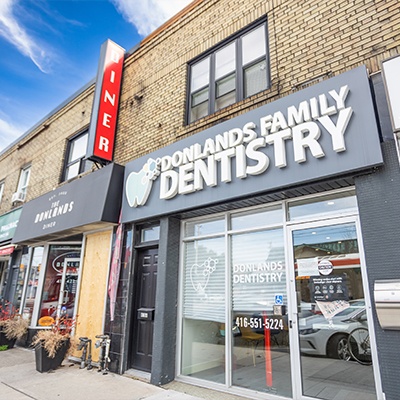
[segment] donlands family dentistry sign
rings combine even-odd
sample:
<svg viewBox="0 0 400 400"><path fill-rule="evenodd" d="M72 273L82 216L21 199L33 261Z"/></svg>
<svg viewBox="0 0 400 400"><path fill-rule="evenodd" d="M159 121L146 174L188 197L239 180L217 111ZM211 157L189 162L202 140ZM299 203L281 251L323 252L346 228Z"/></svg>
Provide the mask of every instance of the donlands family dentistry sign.
<svg viewBox="0 0 400 400"><path fill-rule="evenodd" d="M214 203L249 195L358 170L382 163L378 133L366 69L361 67L330 79L223 123L128 164L125 170L125 194L123 216L125 221Z"/></svg>

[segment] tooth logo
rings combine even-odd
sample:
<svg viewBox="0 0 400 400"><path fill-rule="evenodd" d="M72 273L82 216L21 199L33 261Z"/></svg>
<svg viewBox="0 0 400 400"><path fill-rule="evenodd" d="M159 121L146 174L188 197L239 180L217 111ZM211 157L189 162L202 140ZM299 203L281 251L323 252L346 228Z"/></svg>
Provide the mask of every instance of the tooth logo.
<svg viewBox="0 0 400 400"><path fill-rule="evenodd" d="M216 270L216 266L218 262L218 259L213 259L210 257L200 265L194 263L190 269L190 277L192 286L197 293L203 296L205 300L207 297L206 290L211 274Z"/></svg>
<svg viewBox="0 0 400 400"><path fill-rule="evenodd" d="M161 161L158 157L156 160L149 158L146 164L142 168L139 172L131 172L128 177L126 181L126 195L128 203L130 207L134 207L143 206L146 202L151 191L153 181L157 178L160 173L160 167Z"/></svg>

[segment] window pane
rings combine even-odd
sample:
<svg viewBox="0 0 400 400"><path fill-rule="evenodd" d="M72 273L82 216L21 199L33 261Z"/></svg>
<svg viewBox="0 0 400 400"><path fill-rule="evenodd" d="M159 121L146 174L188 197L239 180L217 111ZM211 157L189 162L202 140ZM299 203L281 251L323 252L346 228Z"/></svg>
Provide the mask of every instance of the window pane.
<svg viewBox="0 0 400 400"><path fill-rule="evenodd" d="M92 161L88 160L82 160L83 166L83 171L80 172L85 172L91 170L93 163Z"/></svg>
<svg viewBox="0 0 400 400"><path fill-rule="evenodd" d="M147 242L157 240L159 239L160 227L158 226L153 226L155 227L147 228L143 228L141 232L141 242Z"/></svg>
<svg viewBox="0 0 400 400"><path fill-rule="evenodd" d="M79 169L80 163L79 161L71 165L67 168L66 173L65 179L67 180L72 178L78 175L79 173Z"/></svg>
<svg viewBox="0 0 400 400"><path fill-rule="evenodd" d="M223 79L222 79L216 83L216 94L217 98L222 96L230 92L235 90L235 75L233 74L229 76Z"/></svg>
<svg viewBox="0 0 400 400"><path fill-rule="evenodd" d="M289 219L292 221L303 220L310 217L310 216L319 217L327 216L334 213L336 214L340 211L345 212L357 212L357 200L353 193L351 194L345 194L338 194L324 197L319 199L305 200L294 202L289 205Z"/></svg>
<svg viewBox="0 0 400 400"><path fill-rule="evenodd" d="M233 230L244 229L250 229L268 225L283 224L283 215L282 210L280 207L277 209L268 210L264 210L257 212L247 213L243 213L232 215L231 222L232 228Z"/></svg>
<svg viewBox="0 0 400 400"><path fill-rule="evenodd" d="M87 143L88 138L88 134L79 137L71 142L71 144L69 156L68 161L73 161L83 157L86 155Z"/></svg>
<svg viewBox="0 0 400 400"><path fill-rule="evenodd" d="M233 337L232 374L232 383L237 386L264 392L271 392L272 387L274 394L291 398L290 375L290 352L288 332L288 317L285 313L285 306L288 302L288 297L286 291L286 282L287 278L285 262L284 237L282 229L233 235L231 240L232 248L231 258L232 262L232 319L241 336ZM273 313L278 297L282 306L281 313ZM243 379L247 376L257 377L257 379Z"/></svg>
<svg viewBox="0 0 400 400"><path fill-rule="evenodd" d="M186 223L185 232L186 237L207 235L224 232L225 228L225 219L221 218L207 221L203 221L205 220L194 222L190 222Z"/></svg>
<svg viewBox="0 0 400 400"><path fill-rule="evenodd" d="M234 311L238 311L251 310L252 312L261 311L266 311L270 313L273 309L274 302L276 293L283 294L284 304L287 304L286 289L286 277L283 234L283 229L278 229L274 230L234 235L232 238L232 305Z"/></svg>
<svg viewBox="0 0 400 400"><path fill-rule="evenodd" d="M192 93L202 87L207 86L208 86L209 82L209 57L207 57L207 58L192 66L191 71L191 91Z"/></svg>
<svg viewBox="0 0 400 400"><path fill-rule="evenodd" d="M263 90L267 89L267 74L266 61L264 60L244 70L244 93L245 97L248 97Z"/></svg>
<svg viewBox="0 0 400 400"><path fill-rule="evenodd" d="M191 110L190 118L190 122L192 122L197 120L203 117L208 115L208 101L203 103L202 103L197 106L193 107Z"/></svg>
<svg viewBox="0 0 400 400"><path fill-rule="evenodd" d="M254 30L243 36L242 41L242 52L243 66L249 63L266 54L266 46L265 29L264 24L258 28Z"/></svg>
<svg viewBox="0 0 400 400"><path fill-rule="evenodd" d="M207 101L209 96L208 93L208 88L206 88L192 95L192 107L194 107L202 103Z"/></svg>
<svg viewBox="0 0 400 400"><path fill-rule="evenodd" d="M215 71L216 79L226 75L235 70L236 61L235 48L235 42L217 52L215 57L216 67Z"/></svg>
<svg viewBox="0 0 400 400"><path fill-rule="evenodd" d="M24 318L31 322L31 319L38 286L39 276L41 265L43 253L43 247L36 247L33 251L33 255L32 262L30 268L29 276L26 290L25 301L23 312Z"/></svg>
<svg viewBox="0 0 400 400"><path fill-rule="evenodd" d="M185 254L184 268L183 309L182 356L182 374L221 383L225 382L224 368L225 360L225 350L224 341L221 333L224 329L225 323L225 239L221 238L195 241L187 244Z"/></svg>
<svg viewBox="0 0 400 400"><path fill-rule="evenodd" d="M42 323L41 318L47 316L56 318L57 314L57 310L61 293L66 314L69 318L73 316L77 286L77 282L80 262L80 246L58 245L51 245L50 248L46 265L45 279L43 288L38 325ZM66 273L64 287L61 287L62 281L62 275L65 267Z"/></svg>
<svg viewBox="0 0 400 400"><path fill-rule="evenodd" d="M232 104L235 103L236 99L236 94L235 92L231 92L226 95L216 99L215 106L215 111L219 110Z"/></svg>
<svg viewBox="0 0 400 400"><path fill-rule="evenodd" d="M215 109L218 110L231 104L232 104L236 101L235 80L235 73L223 79L216 83L216 97Z"/></svg>

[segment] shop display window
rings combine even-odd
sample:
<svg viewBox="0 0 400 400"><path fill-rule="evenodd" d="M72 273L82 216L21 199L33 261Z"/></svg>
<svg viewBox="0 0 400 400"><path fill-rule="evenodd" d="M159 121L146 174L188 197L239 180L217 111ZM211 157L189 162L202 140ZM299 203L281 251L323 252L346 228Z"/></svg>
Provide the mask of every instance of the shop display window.
<svg viewBox="0 0 400 400"><path fill-rule="evenodd" d="M24 318L31 322L34 304L38 288L39 277L40 273L42 260L43 256L43 247L33 247L33 253L32 258L29 269L28 278L26 282L26 288L25 297L22 309L22 314Z"/></svg>
<svg viewBox="0 0 400 400"><path fill-rule="evenodd" d="M44 320L48 324L48 318L42 317L50 317L54 319L59 316L64 315L70 317L74 317L75 303L75 298L77 294L77 283L80 265L81 245L50 245L47 257L45 275L39 314L38 321L38 325L41 326Z"/></svg>
<svg viewBox="0 0 400 400"><path fill-rule="evenodd" d="M361 393L365 400L376 399L375 379L373 362L376 346L371 335L373 322L368 299L365 294L366 273L359 242L360 229L358 223L357 206L354 191L349 190L278 203L184 221L183 255L181 273L181 318L180 375L186 379L196 379L217 384L290 398L313 398L331 400L331 393L339 393L344 398ZM368 338L368 348L357 347L357 336L351 336L354 331L363 333L364 343Z"/></svg>

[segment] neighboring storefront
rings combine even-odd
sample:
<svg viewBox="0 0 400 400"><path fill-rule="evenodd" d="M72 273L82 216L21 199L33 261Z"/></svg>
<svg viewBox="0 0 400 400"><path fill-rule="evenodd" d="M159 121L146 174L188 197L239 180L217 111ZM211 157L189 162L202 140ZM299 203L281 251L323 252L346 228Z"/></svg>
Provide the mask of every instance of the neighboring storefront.
<svg viewBox="0 0 400 400"><path fill-rule="evenodd" d="M11 244L20 216L22 209L18 208L0 216L0 301L5 301L13 303L14 307L18 308L22 290L21 280L23 281L25 266L22 259L22 248L16 248L16 245Z"/></svg>
<svg viewBox="0 0 400 400"><path fill-rule="evenodd" d="M133 253L131 272L123 272L121 282L127 285L125 298L121 299L127 316L113 336L126 335L113 354L115 371L132 369L148 372L151 383L162 384L176 378L189 382L242 394L269 393L286 398L330 398L328 393L340 392L343 398L383 399L370 285L364 252L358 204L356 177L367 175L384 164L369 77L365 67L359 67L236 117L127 164L122 207L122 222L126 223L122 259L129 265ZM348 335L356 328L366 328L371 345L368 354L350 354L346 345Z"/></svg>
<svg viewBox="0 0 400 400"><path fill-rule="evenodd" d="M78 318L77 334L81 336L94 336L102 333L104 321L104 305L114 227L118 223L120 210L123 173L124 168L115 164L110 165L62 186L25 204L13 239L14 243L30 246L30 267L26 276L21 305L24 314L30 321L31 334L39 327L48 324L48 317L55 318L61 315Z"/></svg>

